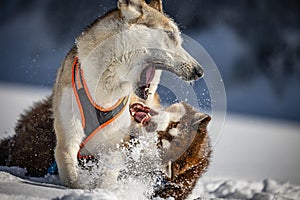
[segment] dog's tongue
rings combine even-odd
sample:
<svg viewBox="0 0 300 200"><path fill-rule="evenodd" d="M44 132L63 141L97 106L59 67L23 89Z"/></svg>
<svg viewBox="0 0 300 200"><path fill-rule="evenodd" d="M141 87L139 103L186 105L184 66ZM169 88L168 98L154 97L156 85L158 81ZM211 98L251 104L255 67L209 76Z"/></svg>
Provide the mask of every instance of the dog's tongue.
<svg viewBox="0 0 300 200"><path fill-rule="evenodd" d="M146 81L145 79L146 83L145 84L146 86L150 84L150 83L153 79L155 74L155 67L149 67L146 71Z"/></svg>
<svg viewBox="0 0 300 200"><path fill-rule="evenodd" d="M135 103L130 106L130 110L129 110L131 115L137 123L139 123L143 125L143 126L147 126L151 120L151 117L158 114L155 111L148 107L140 103Z"/></svg>

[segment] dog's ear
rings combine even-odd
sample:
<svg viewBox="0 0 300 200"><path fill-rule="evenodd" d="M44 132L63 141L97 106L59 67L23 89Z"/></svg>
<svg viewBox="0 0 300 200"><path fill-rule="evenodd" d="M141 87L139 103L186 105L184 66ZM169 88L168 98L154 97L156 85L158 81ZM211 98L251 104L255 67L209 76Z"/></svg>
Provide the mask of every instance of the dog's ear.
<svg viewBox="0 0 300 200"><path fill-rule="evenodd" d="M126 21L130 21L139 18L142 14L142 10L145 3L145 0L118 0L118 7L122 14L122 15Z"/></svg>
<svg viewBox="0 0 300 200"><path fill-rule="evenodd" d="M163 12L163 7L162 0L151 0L149 4L149 5L160 12Z"/></svg>

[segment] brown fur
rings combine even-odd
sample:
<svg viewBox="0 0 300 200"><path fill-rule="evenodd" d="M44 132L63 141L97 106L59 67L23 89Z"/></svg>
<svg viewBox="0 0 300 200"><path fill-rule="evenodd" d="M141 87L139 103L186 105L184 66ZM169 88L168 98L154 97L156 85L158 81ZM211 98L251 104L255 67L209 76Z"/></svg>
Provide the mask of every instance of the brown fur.
<svg viewBox="0 0 300 200"><path fill-rule="evenodd" d="M8 162L10 149L9 144L10 146L10 138L6 138L0 141L0 166L6 166Z"/></svg>
<svg viewBox="0 0 300 200"><path fill-rule="evenodd" d="M172 173L172 177L167 179L167 183L155 193L155 195L164 198L173 197L177 200L181 200L186 199L191 192L195 185L197 181L206 170L209 164L210 154L211 156L211 151L208 133L207 126L211 119L209 115L204 115L202 122L194 124L195 120L196 119L192 117L195 116L196 112L191 106L184 104L186 110L186 114L182 117L179 123L170 123L169 128L165 131L159 133L159 139L166 139L171 142L170 152L166 151L162 154L163 160L171 159L172 157L177 156L178 152L180 153L182 148L188 145L187 149L179 158L172 162L171 167ZM173 127L179 128L180 132L179 137L175 137L171 136L168 132ZM191 141L191 144L187 144Z"/></svg>
<svg viewBox="0 0 300 200"><path fill-rule="evenodd" d="M16 125L15 129L15 133L16 133L13 137L5 139L0 143L1 161L0 165L13 166L18 166L27 170L28 175L33 176L44 176L47 172L48 168L54 160L54 149L56 142L55 134L53 127L53 121L51 107L51 101L52 97L50 97L45 100L41 102L36 103L30 110L21 115Z"/></svg>
<svg viewBox="0 0 300 200"><path fill-rule="evenodd" d="M124 30L119 26L125 19L120 10L115 10L102 17L95 21L93 26L88 27L89 34L82 34L77 41L77 45L72 48L58 72L58 76L57 81L54 87L54 95L41 102L37 103L28 111L20 117L15 129L16 135L12 137L0 141L0 165L15 166L26 168L29 176L42 176L46 174L48 168L54 160L54 148L56 145L56 138L54 132L54 126L53 111L58 110L58 106L63 92L63 88L70 88L71 82L71 68L75 56L86 57L94 47L111 35ZM174 157L177 150L181 148L188 149L182 154L176 155L177 159L173 161L171 167L173 176L167 179L167 184L163 187L156 191L155 196L168 197L173 196L177 199L184 199L190 193L198 179L207 167L209 162L210 148L206 127L211 117L206 118L199 124L194 126L194 120L190 118L191 113L197 113L190 106L184 105L187 111L185 115L178 124L181 134L187 139L173 138L168 135L168 130L159 133L160 136L169 140L174 140L171 145L173 152L162 152L163 159L168 160L168 156ZM179 31L171 19L162 14L162 4L161 0L152 0L147 7L145 2L140 4L143 8L143 13L131 23L142 24L151 27L162 29L170 33L170 36L178 45L181 41L179 36L175 37ZM61 122L59 112L56 112L55 120ZM159 101L155 101L150 106L160 107ZM195 74L185 78L188 80L196 78ZM119 23L109 23L114 19ZM60 123L56 128L63 129ZM122 10L126 13L126 8ZM122 2L121 6L126 4ZM192 62L191 66L196 64ZM193 141L190 145L189 141Z"/></svg>
<svg viewBox="0 0 300 200"><path fill-rule="evenodd" d="M161 12L163 12L162 4L162 0L152 0L149 5L155 9Z"/></svg>
<svg viewBox="0 0 300 200"><path fill-rule="evenodd" d="M20 117L15 128L16 135L10 138L6 138L0 142L0 165L26 167L29 176L44 176L47 172L48 168L54 160L54 149L56 141L55 134L53 128L53 121L51 107L51 96L42 102L37 103L27 112ZM193 141L179 158L172 162L172 177L167 179L167 184L157 190L154 196L159 196L164 198L173 197L177 200L185 199L191 192L200 176L205 172L208 166L211 151L210 148L207 126L211 118L206 115L205 119L198 124L194 125L195 119L190 118L197 112L191 107L184 104L187 112L181 119L179 123L170 123L169 128L163 132L159 132L160 139L173 140L172 152L176 154L179 148L183 148L187 145L187 141ZM171 128L175 126L180 129L180 133L181 137L178 139L171 136L168 132ZM168 159L175 156L166 151L162 155L163 159Z"/></svg>

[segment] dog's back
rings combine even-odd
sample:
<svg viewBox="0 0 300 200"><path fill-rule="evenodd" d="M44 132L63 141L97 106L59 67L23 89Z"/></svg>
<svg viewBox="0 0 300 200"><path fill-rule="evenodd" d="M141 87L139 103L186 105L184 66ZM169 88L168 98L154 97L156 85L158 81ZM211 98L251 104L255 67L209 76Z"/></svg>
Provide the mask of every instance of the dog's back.
<svg viewBox="0 0 300 200"><path fill-rule="evenodd" d="M54 160L54 149L56 141L53 125L52 101L52 97L49 97L44 100L34 104L34 106L28 110L28 111L21 115L15 127L15 135L9 138L4 139L0 143L0 165L5 166L18 166L26 169L28 175L33 176L44 176L47 172L48 168Z"/></svg>

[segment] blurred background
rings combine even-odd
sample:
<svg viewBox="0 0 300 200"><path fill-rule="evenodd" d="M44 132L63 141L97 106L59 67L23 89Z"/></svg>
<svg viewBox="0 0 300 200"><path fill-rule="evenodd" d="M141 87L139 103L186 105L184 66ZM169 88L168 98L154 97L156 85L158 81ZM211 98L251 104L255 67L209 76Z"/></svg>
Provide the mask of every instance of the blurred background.
<svg viewBox="0 0 300 200"><path fill-rule="evenodd" d="M170 1L164 0L164 9L167 14L173 17L180 27L183 33L188 35L199 42L207 51L216 63L222 75L226 89L228 104L228 112L300 122L300 0L255 0L241 1L229 0L225 1L219 0L174 0ZM116 7L116 1L106 0L25 0L0 0L0 53L1 63L0 84L12 84L34 86L50 90L54 82L57 70L68 51L74 44L74 40L84 29L89 23L109 10Z"/></svg>
<svg viewBox="0 0 300 200"><path fill-rule="evenodd" d="M270 178L300 184L300 160L299 156L300 144L300 0L246 0L242 1L230 0L164 0L164 9L166 13L174 18L183 32L197 41L205 48L217 65L223 78L226 90L228 109L225 126L222 131L222 135L214 147L212 160L207 177L222 177L255 179ZM14 133L13 128L20 113L23 109L50 93L56 76L56 72L70 48L74 45L75 39L94 19L111 9L116 7L116 0L0 0L0 65L1 69L0 76L0 136L5 137ZM210 137L214 139L214 134L221 134L210 129ZM222 123L213 118L213 122Z"/></svg>

